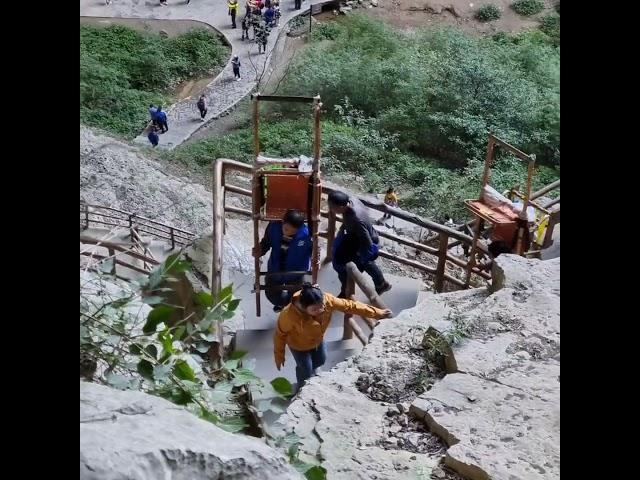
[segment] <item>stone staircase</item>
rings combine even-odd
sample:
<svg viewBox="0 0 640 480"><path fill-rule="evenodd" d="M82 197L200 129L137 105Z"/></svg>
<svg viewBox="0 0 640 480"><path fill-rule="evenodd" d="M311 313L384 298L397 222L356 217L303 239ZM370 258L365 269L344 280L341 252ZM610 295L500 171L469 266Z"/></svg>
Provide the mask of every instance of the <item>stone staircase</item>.
<svg viewBox="0 0 640 480"><path fill-rule="evenodd" d="M242 313L236 320L237 329L235 340L235 350L247 351L244 362L253 366L254 372L267 383L277 377L285 377L296 387L295 362L288 348L286 350L284 367L279 372L275 367L273 351L273 336L278 314L273 311L263 292L261 292L262 315L258 318L255 313L255 295L251 292L253 288L253 276L236 273L226 278L223 283L232 282L234 286L234 294L241 299L239 309ZM348 340L343 340L343 313L335 312L325 336L327 351L327 360L321 371L327 371L350 356L358 353L363 349L363 345L355 336ZM401 311L415 307L421 282L415 279L386 274L386 278L393 286L391 290L383 296L383 301L397 316ZM324 291L337 294L340 288L337 276L330 265L322 268L317 282ZM253 392L254 402L261 403L274 398L273 392L268 388L261 392ZM278 416L268 410L262 418L267 425L272 424ZM371 330L360 318L354 317L365 334ZM356 298L360 301L367 301L362 292L357 291Z"/></svg>

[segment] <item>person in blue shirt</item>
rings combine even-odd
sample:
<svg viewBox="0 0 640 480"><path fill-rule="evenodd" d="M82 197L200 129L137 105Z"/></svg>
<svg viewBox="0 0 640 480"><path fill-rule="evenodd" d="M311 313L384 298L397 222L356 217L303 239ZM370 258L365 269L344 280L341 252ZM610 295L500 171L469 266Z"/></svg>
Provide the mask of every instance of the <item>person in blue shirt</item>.
<svg viewBox="0 0 640 480"><path fill-rule="evenodd" d="M165 112L163 111L161 106L158 106L157 111L155 115L155 119L157 124L161 130L160 134L161 133L165 133L167 130L168 132L167 116Z"/></svg>
<svg viewBox="0 0 640 480"><path fill-rule="evenodd" d="M264 15L264 17L265 21L268 26L274 26L275 18L275 9L271 5L265 10Z"/></svg>
<svg viewBox="0 0 640 480"><path fill-rule="evenodd" d="M293 291L281 289L283 285L303 285L303 274L291 275L278 275L277 272L309 272L312 249L312 241L310 233L305 221L304 215L301 211L290 209L285 214L282 221L273 221L269 223L258 248L252 252L255 257L261 257L271 250L267 268L268 274L265 278L265 293L267 298L274 306L274 311L278 312L290 302Z"/></svg>
<svg viewBox="0 0 640 480"><path fill-rule="evenodd" d="M157 147L157 146L159 142L159 137L156 131L156 127L152 125L149 129L148 138L153 147Z"/></svg>

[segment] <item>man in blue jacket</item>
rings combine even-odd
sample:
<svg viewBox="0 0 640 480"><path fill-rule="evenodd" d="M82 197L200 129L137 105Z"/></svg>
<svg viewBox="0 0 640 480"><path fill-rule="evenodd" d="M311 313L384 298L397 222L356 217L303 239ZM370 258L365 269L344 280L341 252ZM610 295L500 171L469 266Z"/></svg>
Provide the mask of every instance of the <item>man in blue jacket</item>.
<svg viewBox="0 0 640 480"><path fill-rule="evenodd" d="M312 248L312 241L308 227L304 222L304 214L298 210L288 210L285 214L282 221L271 221L266 229L264 236L259 245L259 251L253 251L253 255L261 257L271 250L267 271L270 275L265 276L265 293L267 298L274 306L274 311L278 312L291 301L292 291L282 290L282 285L303 285L303 275L277 275L278 272L309 271Z"/></svg>

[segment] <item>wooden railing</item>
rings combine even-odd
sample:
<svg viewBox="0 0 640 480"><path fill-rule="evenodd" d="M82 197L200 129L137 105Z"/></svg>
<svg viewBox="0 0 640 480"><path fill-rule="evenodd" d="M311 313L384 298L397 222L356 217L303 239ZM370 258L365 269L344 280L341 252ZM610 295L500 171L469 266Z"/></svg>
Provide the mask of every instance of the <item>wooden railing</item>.
<svg viewBox="0 0 640 480"><path fill-rule="evenodd" d="M107 249L108 255L99 254L94 250L82 250L79 255L89 257L89 262L93 259L98 261L93 265L89 264L86 268L96 268L108 260L112 260L112 266L110 272L114 276L119 277L117 270L118 265L139 273L148 274L159 263L148 250L144 253L135 250L135 244L127 246L114 242L107 238L100 239L87 235L81 233L80 238L81 244L88 244ZM135 261L137 260L142 262L142 267L124 260L125 256Z"/></svg>
<svg viewBox="0 0 640 480"><path fill-rule="evenodd" d="M80 201L80 225L83 230L89 229L91 225L119 227L140 233L144 233L158 239L168 241L174 250L176 246L183 247L190 245L197 236L193 233L129 212L123 211L115 208L88 204Z"/></svg>
<svg viewBox="0 0 640 480"><path fill-rule="evenodd" d="M446 282L461 288L469 288L471 282L468 278L466 282L447 273L447 267L454 269L459 268L463 273L468 267L470 261L453 255L450 250L460 244L470 246L472 242L472 237L452 228L437 223L401 209L389 206L380 201L362 197L358 197L367 207L403 220L417 226L437 233L438 239L437 246L426 245L409 238L375 229L381 237L415 249L437 258L437 264L435 268L411 258L402 257L380 249L379 256L388 260L411 267L434 276L435 292L444 292ZM217 159L213 166L214 238L213 265L213 283L222 273L222 246L223 224L220 217L225 213L233 213L251 217L251 210L226 205L226 194L231 193L251 198L251 190L226 183L226 173L232 171L252 175L252 166L244 163L227 159ZM323 263L331 262L331 251L336 232L336 223L341 219L327 211L321 211L321 215L328 219L328 229L318 234L327 240L327 255ZM471 271L478 279L491 280L490 261L483 263L476 261ZM488 251L484 245L478 244L478 254L489 259ZM322 185L322 195L332 192L334 188Z"/></svg>

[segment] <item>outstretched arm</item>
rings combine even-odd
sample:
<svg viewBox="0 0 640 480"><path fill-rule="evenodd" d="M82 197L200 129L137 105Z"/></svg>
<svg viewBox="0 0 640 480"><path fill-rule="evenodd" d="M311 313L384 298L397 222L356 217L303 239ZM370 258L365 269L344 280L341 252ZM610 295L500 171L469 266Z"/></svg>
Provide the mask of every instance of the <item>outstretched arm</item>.
<svg viewBox="0 0 640 480"><path fill-rule="evenodd" d="M328 307L349 314L356 314L365 317L376 319L390 318L394 314L388 309L380 309L358 301L338 298L330 294L325 294L327 301Z"/></svg>

